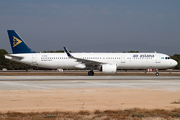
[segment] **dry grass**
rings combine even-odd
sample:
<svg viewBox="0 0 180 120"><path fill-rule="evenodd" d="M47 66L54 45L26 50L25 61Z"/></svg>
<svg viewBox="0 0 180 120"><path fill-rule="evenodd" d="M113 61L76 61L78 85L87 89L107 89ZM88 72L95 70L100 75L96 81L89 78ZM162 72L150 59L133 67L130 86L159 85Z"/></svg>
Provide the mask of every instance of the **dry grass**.
<svg viewBox="0 0 180 120"><path fill-rule="evenodd" d="M144 119L142 120L151 119L174 119L172 120L180 119L180 107L179 109L167 110L157 109L151 110L135 108L134 109L120 110L106 110L104 111L96 110L93 112L86 111L72 112L62 112L58 111L52 112L45 112L39 113L41 112L34 113L36 112L26 113L14 112L0 113L0 120L41 120L48 120L46 119L55 120L117 120L126 119L135 120Z"/></svg>
<svg viewBox="0 0 180 120"><path fill-rule="evenodd" d="M170 103L172 104L180 104L180 99L178 101L174 101Z"/></svg>

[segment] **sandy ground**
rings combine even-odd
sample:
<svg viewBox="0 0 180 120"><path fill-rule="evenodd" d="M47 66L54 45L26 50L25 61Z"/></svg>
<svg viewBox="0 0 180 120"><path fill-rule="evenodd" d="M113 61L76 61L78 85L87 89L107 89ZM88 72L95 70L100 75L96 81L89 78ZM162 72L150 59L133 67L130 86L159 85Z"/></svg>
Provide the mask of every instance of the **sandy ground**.
<svg viewBox="0 0 180 120"><path fill-rule="evenodd" d="M98 110L116 110L123 109L135 108L157 109L155 108L162 109L169 109L180 108L180 104L172 104L172 102L180 100L180 91L165 91L161 90L141 89L136 89L114 88L88 88L84 89L82 88L80 89L68 89L46 90L41 91L33 90L35 91L25 90L0 90L0 112L15 111L21 112L25 112L58 111L72 111L87 110L91 111Z"/></svg>

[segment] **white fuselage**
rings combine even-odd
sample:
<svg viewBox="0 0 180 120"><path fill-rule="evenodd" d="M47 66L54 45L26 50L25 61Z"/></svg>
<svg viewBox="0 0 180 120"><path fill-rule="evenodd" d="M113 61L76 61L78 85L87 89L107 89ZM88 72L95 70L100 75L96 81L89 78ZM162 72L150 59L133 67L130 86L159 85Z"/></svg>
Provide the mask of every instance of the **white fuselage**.
<svg viewBox="0 0 180 120"><path fill-rule="evenodd" d="M170 59L170 57L168 55L159 53L71 53L74 57L88 60L110 64L115 64L117 65L117 69L151 69L149 68L156 69L162 69L174 67L178 63L174 60ZM49 68L59 68L66 69L66 68L70 69L79 68L83 68L83 64L79 62L78 63L76 59L69 58L66 53L28 53L24 54L10 54L10 55L22 57L24 59L17 59L13 57L8 56L4 56L8 59L27 64L37 66Z"/></svg>

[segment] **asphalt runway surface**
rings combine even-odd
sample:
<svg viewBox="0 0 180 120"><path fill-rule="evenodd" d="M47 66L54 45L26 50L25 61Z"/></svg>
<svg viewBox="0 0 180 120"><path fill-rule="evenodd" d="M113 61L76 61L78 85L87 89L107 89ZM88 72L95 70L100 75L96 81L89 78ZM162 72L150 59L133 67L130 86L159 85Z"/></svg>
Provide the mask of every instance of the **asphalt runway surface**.
<svg viewBox="0 0 180 120"><path fill-rule="evenodd" d="M178 76L0 76L0 90L41 90L58 89L62 89L83 88L137 88L139 89L144 88L148 88L158 90L179 91L180 91L180 77Z"/></svg>

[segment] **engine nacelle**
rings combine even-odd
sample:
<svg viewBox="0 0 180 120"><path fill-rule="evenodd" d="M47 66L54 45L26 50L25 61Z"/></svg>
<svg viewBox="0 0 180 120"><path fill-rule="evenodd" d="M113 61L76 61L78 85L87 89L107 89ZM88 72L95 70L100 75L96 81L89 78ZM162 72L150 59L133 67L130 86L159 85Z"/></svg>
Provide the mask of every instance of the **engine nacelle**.
<svg viewBox="0 0 180 120"><path fill-rule="evenodd" d="M102 72L104 73L108 73L115 74L117 71L117 65L115 64L105 64L103 65L102 66Z"/></svg>

